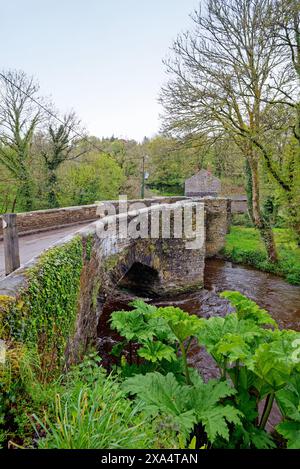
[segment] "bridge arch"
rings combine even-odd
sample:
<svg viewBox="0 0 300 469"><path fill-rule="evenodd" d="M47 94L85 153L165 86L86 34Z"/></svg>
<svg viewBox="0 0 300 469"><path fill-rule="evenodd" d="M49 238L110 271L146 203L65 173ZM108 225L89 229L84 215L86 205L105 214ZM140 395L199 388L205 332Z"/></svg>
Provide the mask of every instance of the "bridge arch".
<svg viewBox="0 0 300 469"><path fill-rule="evenodd" d="M140 262L134 262L131 267L127 272L121 279L118 284L118 288L124 288L129 290L138 295L145 296L149 295L153 296L157 296L157 291L159 287L160 281L159 272L154 268Z"/></svg>

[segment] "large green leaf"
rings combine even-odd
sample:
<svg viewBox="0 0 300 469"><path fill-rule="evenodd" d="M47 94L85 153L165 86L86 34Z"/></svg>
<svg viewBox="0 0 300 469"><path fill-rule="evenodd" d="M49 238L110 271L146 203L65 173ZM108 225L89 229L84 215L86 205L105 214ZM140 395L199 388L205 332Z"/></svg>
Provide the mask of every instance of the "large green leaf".
<svg viewBox="0 0 300 469"><path fill-rule="evenodd" d="M287 385L282 389L276 392L276 400L281 412L283 416L293 420L300 423L300 374L295 373L290 379Z"/></svg>
<svg viewBox="0 0 300 469"><path fill-rule="evenodd" d="M243 295L239 292L235 291L225 291L220 294L221 297L229 300L231 304L235 307L239 319L249 319L254 321L258 324L268 324L273 326L276 328L278 327L276 322L266 310L261 308L253 301Z"/></svg>
<svg viewBox="0 0 300 469"><path fill-rule="evenodd" d="M229 435L228 423L232 423L239 426L241 423L242 412L232 406L222 402L225 398L233 396L237 391L228 385L226 381L221 381L211 380L207 383L198 383L195 387L190 388L189 397L189 405L194 408L198 422L201 422L204 427L210 441L214 442L218 435L228 441Z"/></svg>
<svg viewBox="0 0 300 469"><path fill-rule="evenodd" d="M146 314L145 319L147 322L149 327L153 332L155 337L160 341L170 343L168 344L173 344L177 342L176 336L174 335L165 319L155 314L156 315L147 315Z"/></svg>
<svg viewBox="0 0 300 469"><path fill-rule="evenodd" d="M176 354L174 348L159 341L148 340L143 342L143 346L138 351L138 355L147 360L155 363L164 359L168 361L172 361L176 359Z"/></svg>
<svg viewBox="0 0 300 469"><path fill-rule="evenodd" d="M250 348L247 344L242 336L237 334L226 334L219 343L216 347L216 352L217 356L221 355L227 358L228 362L233 362L238 360L243 361L249 356L250 352Z"/></svg>
<svg viewBox="0 0 300 469"><path fill-rule="evenodd" d="M230 363L237 360L244 361L253 354L260 342L265 340L265 335L270 333L265 331L252 320L239 320L236 313L231 313L224 318L216 317L212 317L207 320L197 335L199 342L205 346L219 364L223 363L225 359Z"/></svg>
<svg viewBox="0 0 300 469"><path fill-rule="evenodd" d="M137 375L126 380L123 385L126 392L137 396L139 401L143 402L145 412L155 415L161 413L172 416L175 424L185 436L188 436L196 422L195 413L193 409L188 409L186 405L186 394L188 390L187 386L180 385L173 374L169 373L165 376L159 373L155 372L144 375Z"/></svg>
<svg viewBox="0 0 300 469"><path fill-rule="evenodd" d="M274 333L275 340L271 342L260 345L255 352L254 356L248 360L247 366L268 385L272 388L273 391L277 391L286 385L290 380L292 373L298 369L299 365L293 358L293 353L294 349L293 344L294 340L299 337L299 334L293 331L284 331Z"/></svg>
<svg viewBox="0 0 300 469"><path fill-rule="evenodd" d="M154 337L163 342L174 343L176 342L176 338L172 332L166 320L161 315L155 314L158 309L154 306L150 305L139 299L129 303L136 308L132 311L117 311L112 313L110 321L112 328L117 330L120 334L128 340L134 340L141 343L146 340L151 339Z"/></svg>
<svg viewBox="0 0 300 469"><path fill-rule="evenodd" d="M128 340L141 340L152 339L154 335L154 332L144 319L143 314L138 311L134 310L135 311L117 311L112 313L110 321L112 328L117 330L120 334Z"/></svg>
<svg viewBox="0 0 300 469"><path fill-rule="evenodd" d="M202 413L199 417L204 426L209 439L212 443L216 440L217 436L223 437L227 442L229 439L229 430L228 423L231 423L235 425L241 425L241 418L243 415L239 410L230 405L220 405Z"/></svg>
<svg viewBox="0 0 300 469"><path fill-rule="evenodd" d="M260 389L260 384L261 380L250 370L249 370L244 366L239 366L237 367L229 368L228 373L235 384L237 392L235 398L236 405L242 412L246 417L248 422L255 422L258 415L257 402L257 397L253 393L254 389Z"/></svg>
<svg viewBox="0 0 300 469"><path fill-rule="evenodd" d="M178 340L178 341L182 343L188 338L197 334L203 326L204 320L199 318L195 315L188 314L179 308L170 306L170 307L159 308L156 313L156 315L166 320L171 330Z"/></svg>
<svg viewBox="0 0 300 469"><path fill-rule="evenodd" d="M214 442L218 436L222 437L227 440L229 439L229 424L237 425L241 425L242 412L231 405L224 403L224 399L229 398L234 395L236 391L225 382L212 380L206 384L200 379L193 378L193 386L182 385L178 383L174 375L169 373L165 376L158 373L149 373L144 376L139 375L126 380L124 384L124 388L126 392L137 395L138 400L142 401L146 412L155 415L162 413L173 417L174 422L184 434L186 437L191 431L195 423L201 423L204 427L210 441Z"/></svg>
<svg viewBox="0 0 300 469"><path fill-rule="evenodd" d="M252 370L256 374L265 382L270 386L273 391L279 389L286 384L287 380L288 380L292 370L292 365L289 360L288 356L284 354L279 355L277 350L277 356L275 356L273 344L262 344L255 353L252 361L247 364Z"/></svg>
<svg viewBox="0 0 300 469"><path fill-rule="evenodd" d="M134 307L139 313L144 314L150 314L154 313L157 309L157 307L153 305L146 303L141 299L138 298L129 303L129 305Z"/></svg>
<svg viewBox="0 0 300 469"><path fill-rule="evenodd" d="M280 423L280 424L276 426L276 430L287 440L287 445L288 449L300 449L300 423L296 421L285 421Z"/></svg>

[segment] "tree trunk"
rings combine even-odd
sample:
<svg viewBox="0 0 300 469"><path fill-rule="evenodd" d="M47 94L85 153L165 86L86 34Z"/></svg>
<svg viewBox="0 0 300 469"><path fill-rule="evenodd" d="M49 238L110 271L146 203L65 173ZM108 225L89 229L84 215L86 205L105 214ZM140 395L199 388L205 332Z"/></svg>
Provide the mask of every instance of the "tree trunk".
<svg viewBox="0 0 300 469"><path fill-rule="evenodd" d="M296 108L296 121L294 129L294 134L296 139L297 139L299 147L299 151L298 156L300 155L300 103L297 103Z"/></svg>
<svg viewBox="0 0 300 469"><path fill-rule="evenodd" d="M251 169L248 158L246 158L245 163L246 186L247 203L248 207L248 214L253 224L254 224L253 212L252 203L253 196L252 179L252 174Z"/></svg>
<svg viewBox="0 0 300 469"><path fill-rule="evenodd" d="M277 262L278 258L274 236L271 225L265 220L261 213L260 206L260 194L259 183L258 166L258 162L254 155L249 160L249 166L251 171L252 189L252 208L253 222L255 226L259 231L267 252L268 260L273 263Z"/></svg>
<svg viewBox="0 0 300 469"><path fill-rule="evenodd" d="M20 184L18 200L19 200L21 207L21 209L25 211L26 212L32 211L33 207L32 185L32 184L29 177L27 173L24 172L21 179Z"/></svg>
<svg viewBox="0 0 300 469"><path fill-rule="evenodd" d="M289 209L289 225L293 232L294 232L296 240L298 246L300 246L300 212L299 207L295 204L297 204L297 202L291 193L289 193L287 198Z"/></svg>
<svg viewBox="0 0 300 469"><path fill-rule="evenodd" d="M48 183L48 208L58 208L59 204L57 198L56 189L57 181L57 177L55 171L56 170L50 170L49 178Z"/></svg>

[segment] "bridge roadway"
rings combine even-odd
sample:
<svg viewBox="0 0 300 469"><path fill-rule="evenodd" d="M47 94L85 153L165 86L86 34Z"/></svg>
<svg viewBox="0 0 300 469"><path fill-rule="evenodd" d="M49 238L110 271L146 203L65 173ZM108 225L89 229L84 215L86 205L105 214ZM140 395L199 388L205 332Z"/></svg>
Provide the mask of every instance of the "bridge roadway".
<svg viewBox="0 0 300 469"><path fill-rule="evenodd" d="M21 265L27 262L36 256L49 247L53 244L69 234L73 233L88 225L83 223L75 225L66 227L33 234L24 235L19 238L20 258ZM5 275L5 271L4 250L3 241L0 241L0 278L3 278Z"/></svg>

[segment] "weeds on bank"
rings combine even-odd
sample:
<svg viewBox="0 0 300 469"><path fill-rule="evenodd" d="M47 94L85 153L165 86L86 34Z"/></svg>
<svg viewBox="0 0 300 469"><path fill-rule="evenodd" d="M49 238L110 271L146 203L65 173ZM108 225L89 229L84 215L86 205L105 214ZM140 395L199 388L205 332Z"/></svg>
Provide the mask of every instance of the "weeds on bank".
<svg viewBox="0 0 300 469"><path fill-rule="evenodd" d="M288 282L295 285L300 285L300 249L294 240L291 232L286 229L274 229L275 237L279 253L279 262L275 264L268 262L266 253L258 234L254 228L239 226L232 226L227 238L225 247L222 251L222 255L227 259L233 262L248 264L261 270L269 272L285 277Z"/></svg>

